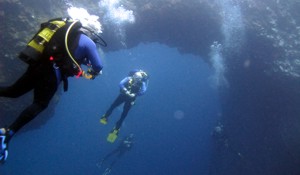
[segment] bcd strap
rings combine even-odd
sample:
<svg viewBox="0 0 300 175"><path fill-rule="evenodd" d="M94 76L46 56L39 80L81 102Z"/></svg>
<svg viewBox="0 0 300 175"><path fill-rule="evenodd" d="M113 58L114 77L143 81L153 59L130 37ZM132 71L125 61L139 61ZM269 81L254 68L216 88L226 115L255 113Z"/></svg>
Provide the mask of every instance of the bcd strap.
<svg viewBox="0 0 300 175"><path fill-rule="evenodd" d="M63 82L63 87L65 93L68 89L68 81L67 77L63 76L62 80Z"/></svg>

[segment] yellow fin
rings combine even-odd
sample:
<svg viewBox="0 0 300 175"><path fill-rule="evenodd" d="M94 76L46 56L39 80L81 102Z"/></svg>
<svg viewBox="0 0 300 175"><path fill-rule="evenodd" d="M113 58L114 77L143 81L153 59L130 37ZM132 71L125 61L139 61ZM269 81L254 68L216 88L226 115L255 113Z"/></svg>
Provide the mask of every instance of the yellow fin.
<svg viewBox="0 0 300 175"><path fill-rule="evenodd" d="M109 133L108 138L107 136L107 141L111 143L115 143L113 142L117 139L118 135L118 130L113 130L113 132Z"/></svg>
<svg viewBox="0 0 300 175"><path fill-rule="evenodd" d="M101 118L100 120L100 124L101 123L105 125L107 124L107 119L105 118Z"/></svg>

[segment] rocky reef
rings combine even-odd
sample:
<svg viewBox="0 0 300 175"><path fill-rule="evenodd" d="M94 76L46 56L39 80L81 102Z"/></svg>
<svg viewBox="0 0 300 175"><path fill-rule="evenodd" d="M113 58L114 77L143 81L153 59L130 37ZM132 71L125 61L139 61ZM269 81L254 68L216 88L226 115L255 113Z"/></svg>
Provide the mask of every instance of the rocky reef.
<svg viewBox="0 0 300 175"><path fill-rule="evenodd" d="M300 130L299 106L300 102L300 26L299 1L287 0L272 0L256 1L252 0L230 1L230 5L227 10L238 10L241 27L231 21L230 15L224 12L224 5L221 0L148 0L142 1L124 0L120 3L128 9L134 12L135 20L133 24L124 25L111 23L108 19L103 21L104 32L103 37L110 45L103 50L107 52L121 49L134 47L141 43L158 42L176 48L183 53L189 53L201 56L206 62L211 63L209 59L210 45L216 40L225 46L223 53L226 61L226 68L225 76L230 86L229 88L219 87L223 113L220 121L226 130L228 139L227 143L230 147L229 151L221 151L217 149L211 174L246 174L299 174L300 154L300 142L299 138ZM15 75L23 72L26 66L16 58L17 54L31 37L38 29L40 23L54 17L67 15L65 10L71 5L88 8L90 12L104 18L106 10L99 10L98 1L89 1L83 4L79 1L73 0L66 4L60 1L45 0L32 3L29 0L25 2L17 0L1 0L0 5L0 30L1 36L0 83L5 84L15 79ZM9 101L0 108L5 113L11 113ZM231 43L227 41L228 27L236 30L231 30ZM49 6L46 10L39 8L45 5ZM242 29L244 35L238 35ZM225 27L225 21L230 23ZM0 123L5 121L1 118ZM252 133L261 133L257 135Z"/></svg>

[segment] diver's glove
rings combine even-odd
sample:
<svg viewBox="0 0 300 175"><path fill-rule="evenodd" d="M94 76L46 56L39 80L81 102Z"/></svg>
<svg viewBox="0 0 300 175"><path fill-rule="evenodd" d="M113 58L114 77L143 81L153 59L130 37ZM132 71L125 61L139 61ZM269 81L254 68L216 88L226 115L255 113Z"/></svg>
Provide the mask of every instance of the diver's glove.
<svg viewBox="0 0 300 175"><path fill-rule="evenodd" d="M125 87L121 89L121 93L123 93L127 95L130 93Z"/></svg>
<svg viewBox="0 0 300 175"><path fill-rule="evenodd" d="M82 76L83 74L83 78L84 77L87 79L91 79L91 80L95 79L95 77L102 74L102 71L98 72L100 73L94 71L93 69L89 68L87 72L83 71Z"/></svg>
<svg viewBox="0 0 300 175"><path fill-rule="evenodd" d="M125 94L128 96L130 96L130 92L127 90L126 89Z"/></svg>
<svg viewBox="0 0 300 175"><path fill-rule="evenodd" d="M124 88L121 90L125 93L124 94L130 97L135 97L135 94L134 93L130 93L130 91L129 91L125 88Z"/></svg>
<svg viewBox="0 0 300 175"><path fill-rule="evenodd" d="M122 90L123 93L128 96L132 98L133 98L137 95L133 93L132 93L124 87Z"/></svg>
<svg viewBox="0 0 300 175"><path fill-rule="evenodd" d="M133 98L137 95L133 93L129 93L128 96L131 96L129 97Z"/></svg>

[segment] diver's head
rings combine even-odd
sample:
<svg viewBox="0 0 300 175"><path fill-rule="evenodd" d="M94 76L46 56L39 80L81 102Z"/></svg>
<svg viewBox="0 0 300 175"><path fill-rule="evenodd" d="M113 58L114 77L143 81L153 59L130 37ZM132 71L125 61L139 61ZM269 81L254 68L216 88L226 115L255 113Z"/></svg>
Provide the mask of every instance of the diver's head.
<svg viewBox="0 0 300 175"><path fill-rule="evenodd" d="M82 8L81 8L72 7L68 8L68 13L70 17L74 20L76 20L80 21L83 27L84 28L90 32L92 32L96 34L98 34L102 33L102 26L99 20L99 16L89 14L86 9Z"/></svg>
<svg viewBox="0 0 300 175"><path fill-rule="evenodd" d="M98 35L102 32L98 29L97 25L91 22L89 23L82 24L82 28L80 30L86 35L94 41L96 41L98 39Z"/></svg>
<svg viewBox="0 0 300 175"><path fill-rule="evenodd" d="M133 75L133 79L136 81L143 82L141 81L146 81L148 78L148 76L144 71L140 70Z"/></svg>
<svg viewBox="0 0 300 175"><path fill-rule="evenodd" d="M133 75L133 79L136 81L142 81L143 77L142 73L141 72L137 72Z"/></svg>
<svg viewBox="0 0 300 175"><path fill-rule="evenodd" d="M92 24L94 23L89 23L85 25L82 24L82 26L80 30L92 40L97 44L102 45L100 46L106 47L107 45L106 41L100 36L100 33L102 33L101 29L97 28L100 26L96 25Z"/></svg>

